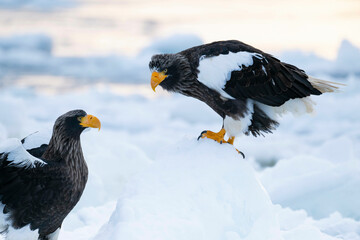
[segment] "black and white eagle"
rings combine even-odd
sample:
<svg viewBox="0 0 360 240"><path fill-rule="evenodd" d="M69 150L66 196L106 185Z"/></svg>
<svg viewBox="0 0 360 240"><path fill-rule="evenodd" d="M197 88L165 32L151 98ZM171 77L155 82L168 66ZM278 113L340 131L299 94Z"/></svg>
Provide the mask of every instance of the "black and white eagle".
<svg viewBox="0 0 360 240"><path fill-rule="evenodd" d="M66 113L57 118L54 125L51 139L45 143L35 134L29 136L21 141L17 139L8 139L0 144L0 233L4 235L6 240L57 240L62 223L65 218L78 202L84 190L88 176L88 169L82 151L80 140L80 134L88 127L100 129L101 125L99 120L94 116L88 115L82 110L74 110Z"/></svg>
<svg viewBox="0 0 360 240"><path fill-rule="evenodd" d="M251 134L255 136L271 133L278 125L277 116L287 112L300 113L309 113L313 111L313 103L309 97L311 95L320 95L326 92L334 92L337 88L336 83L310 77L302 70L292 65L282 62L271 55L237 40L220 41L198 46L173 54L160 54L152 56L149 67L152 72L151 81L151 86L153 90L159 85L167 91L176 92L198 99L204 102L223 118L223 127L219 132L203 131L199 138L210 138L222 143L228 143L233 144L235 137L241 134ZM226 133L230 139L223 139Z"/></svg>

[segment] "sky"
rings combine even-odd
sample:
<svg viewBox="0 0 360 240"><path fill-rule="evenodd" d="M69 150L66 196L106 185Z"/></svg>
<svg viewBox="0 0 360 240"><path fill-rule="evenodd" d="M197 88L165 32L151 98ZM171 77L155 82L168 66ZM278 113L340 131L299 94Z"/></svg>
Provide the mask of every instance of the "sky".
<svg viewBox="0 0 360 240"><path fill-rule="evenodd" d="M41 8L42 1L38 1L38 7L27 7L11 9L0 8L0 36L8 36L13 34L32 33L45 33L52 37L54 42L54 54L58 56L78 56L114 54L136 55L142 48L154 40L179 33L194 34L200 37L205 42L230 39L236 39L247 43L270 53L274 53L286 50L297 49L308 52L312 52L329 59L334 59L341 40L346 39L360 47L360 1L354 0L319 0L315 1L307 0L294 1L276 0L269 1L263 0L246 1L232 0L215 1L173 0L166 1L158 0L149 1L139 0L79 0L74 4L64 8Z"/></svg>

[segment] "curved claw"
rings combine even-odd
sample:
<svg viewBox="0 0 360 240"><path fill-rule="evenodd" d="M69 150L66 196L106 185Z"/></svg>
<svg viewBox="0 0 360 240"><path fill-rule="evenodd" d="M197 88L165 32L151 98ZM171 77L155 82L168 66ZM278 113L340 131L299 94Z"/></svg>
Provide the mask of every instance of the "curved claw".
<svg viewBox="0 0 360 240"><path fill-rule="evenodd" d="M200 140L200 138L204 138L204 136L203 135L207 133L207 130L204 130L204 132L203 130L197 139L198 140Z"/></svg>
<svg viewBox="0 0 360 240"><path fill-rule="evenodd" d="M245 157L244 153L240 151L237 149L236 150L237 152L242 155L243 159L245 159Z"/></svg>

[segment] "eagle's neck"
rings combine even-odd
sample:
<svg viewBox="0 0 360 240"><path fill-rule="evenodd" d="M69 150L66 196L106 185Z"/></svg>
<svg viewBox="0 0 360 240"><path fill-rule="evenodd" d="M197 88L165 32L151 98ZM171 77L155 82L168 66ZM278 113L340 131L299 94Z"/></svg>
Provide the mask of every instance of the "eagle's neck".
<svg viewBox="0 0 360 240"><path fill-rule="evenodd" d="M196 84L196 71L192 69L191 65L188 58L183 55L179 53L175 54L173 54L173 58L177 60L174 61L177 63L176 70L177 68L177 79L178 79L169 90L170 91L181 93L185 95L190 96L189 91L191 92L194 87L194 84Z"/></svg>
<svg viewBox="0 0 360 240"><path fill-rule="evenodd" d="M81 164L84 160L80 140L80 136L74 137L67 137L60 134L54 133L52 137L46 150L42 156L42 158L49 162L52 161L61 162L71 166L72 167L76 167L76 165Z"/></svg>

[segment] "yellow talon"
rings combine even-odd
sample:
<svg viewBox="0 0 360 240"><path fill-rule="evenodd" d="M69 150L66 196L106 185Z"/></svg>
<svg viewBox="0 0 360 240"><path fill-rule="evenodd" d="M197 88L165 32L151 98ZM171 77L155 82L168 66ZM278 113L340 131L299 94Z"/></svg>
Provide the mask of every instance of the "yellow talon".
<svg viewBox="0 0 360 240"><path fill-rule="evenodd" d="M224 139L225 133L226 133L225 129L222 128L218 133L217 133L210 131L203 131L198 138L198 140L201 138L207 138L212 139L220 143L222 143L227 142Z"/></svg>
<svg viewBox="0 0 360 240"><path fill-rule="evenodd" d="M217 133L210 131L203 131L199 137L198 136L198 141L201 138L207 138L212 139L222 144L223 143L228 143L232 145L234 145L233 144L235 137L230 137L227 142L224 138L226 132L224 128L223 128L218 132Z"/></svg>
<svg viewBox="0 0 360 240"><path fill-rule="evenodd" d="M217 133L210 131L203 131L198 138L198 140L201 138L207 138L212 139L220 143L220 144L225 143L227 143L233 145L235 138L234 136L230 137L229 138L227 142L224 138L226 132L224 128L223 128L218 132ZM235 148L235 149L238 153L242 155L243 158L245 158L245 156L242 152Z"/></svg>

